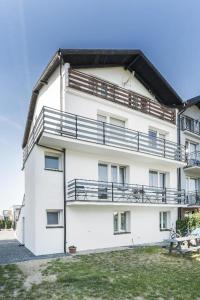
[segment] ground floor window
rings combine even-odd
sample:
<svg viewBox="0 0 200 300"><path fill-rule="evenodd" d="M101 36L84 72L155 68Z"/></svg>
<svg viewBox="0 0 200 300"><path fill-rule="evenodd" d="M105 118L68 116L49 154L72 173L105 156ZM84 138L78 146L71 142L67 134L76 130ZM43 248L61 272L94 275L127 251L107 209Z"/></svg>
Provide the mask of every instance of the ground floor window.
<svg viewBox="0 0 200 300"><path fill-rule="evenodd" d="M160 212L160 230L169 230L171 226L171 213L168 211L162 211L164 212Z"/></svg>
<svg viewBox="0 0 200 300"><path fill-rule="evenodd" d="M119 233L123 233L130 232L130 212L128 211L125 211L121 212L114 212L113 218L114 230L114 234Z"/></svg>
<svg viewBox="0 0 200 300"><path fill-rule="evenodd" d="M46 211L47 217L47 226L60 226L62 222L62 211L60 210L48 210Z"/></svg>

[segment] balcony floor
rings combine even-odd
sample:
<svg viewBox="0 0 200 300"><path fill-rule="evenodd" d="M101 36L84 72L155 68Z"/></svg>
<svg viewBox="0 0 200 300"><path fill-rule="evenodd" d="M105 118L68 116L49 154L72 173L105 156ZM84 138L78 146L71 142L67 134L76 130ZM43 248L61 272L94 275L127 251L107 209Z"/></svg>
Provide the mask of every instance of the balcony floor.
<svg viewBox="0 0 200 300"><path fill-rule="evenodd" d="M184 170L185 174L189 175L190 176L200 176L200 166L192 166L188 167L185 167Z"/></svg>
<svg viewBox="0 0 200 300"><path fill-rule="evenodd" d="M186 204L170 204L160 203L156 204L150 203L145 203L121 202L114 202L116 201L111 202L99 201L80 201L76 200L78 201L66 201L66 205L69 206L108 206L114 206L139 207L162 207L160 208L180 207L185 208L189 206Z"/></svg>
<svg viewBox="0 0 200 300"><path fill-rule="evenodd" d="M120 155L120 158L124 158L139 162L139 161L147 163L151 163L153 162L158 163L164 166L184 167L187 164L184 162L168 159L160 156L153 155L146 153L128 150L126 149L120 148L88 142L58 135L51 134L44 132L40 138L39 144L49 147L60 148L65 148L71 150L79 151L93 154L104 155L110 156L118 158Z"/></svg>

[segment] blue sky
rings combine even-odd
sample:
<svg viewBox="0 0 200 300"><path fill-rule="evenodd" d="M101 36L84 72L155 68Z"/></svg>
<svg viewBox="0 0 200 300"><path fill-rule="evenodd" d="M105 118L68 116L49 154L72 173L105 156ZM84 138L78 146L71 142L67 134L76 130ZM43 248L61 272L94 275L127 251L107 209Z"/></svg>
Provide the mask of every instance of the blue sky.
<svg viewBox="0 0 200 300"><path fill-rule="evenodd" d="M32 88L43 69L58 48L114 48L141 49L169 82L177 92L184 100L200 94L200 25L199 18L200 0L95 0L0 0L0 155L1 161L0 184L0 209L7 208L14 204L21 203L23 192L23 172L21 172L22 158L21 144Z"/></svg>

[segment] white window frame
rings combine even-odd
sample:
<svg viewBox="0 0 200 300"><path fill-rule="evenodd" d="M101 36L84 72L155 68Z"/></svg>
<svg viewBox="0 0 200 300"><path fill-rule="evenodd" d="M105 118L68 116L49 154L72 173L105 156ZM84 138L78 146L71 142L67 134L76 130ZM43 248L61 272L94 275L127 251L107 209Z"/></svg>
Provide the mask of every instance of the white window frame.
<svg viewBox="0 0 200 300"><path fill-rule="evenodd" d="M150 184L150 173L153 172L157 173L157 184L156 186L152 186L153 187L157 187L162 188L160 185L160 176L161 174L165 174L165 186L167 189L168 185L169 178L169 174L168 172L155 170L150 169L149 172L149 186L151 186Z"/></svg>
<svg viewBox="0 0 200 300"><path fill-rule="evenodd" d="M172 228L171 223L171 211L160 211L159 214L159 223L160 231L166 231L170 230L171 226ZM165 228L164 226L164 219L163 215L166 214L167 214L167 224Z"/></svg>
<svg viewBox="0 0 200 300"><path fill-rule="evenodd" d="M99 161L98 164L98 166L102 164L102 165L106 165L107 166L108 174L108 182L120 183L119 178L120 180L120 168L125 168L125 180L124 184L128 184L129 180L129 166L125 165L118 164L112 163L102 162L104 161ZM112 167L117 167L117 182L114 182L112 179ZM98 179L99 181L99 178Z"/></svg>
<svg viewBox="0 0 200 300"><path fill-rule="evenodd" d="M45 152L44 155L44 169L47 170L58 171L62 171L62 155L60 153L50 152ZM46 167L46 157L51 157L58 158L58 169L56 168L50 168Z"/></svg>
<svg viewBox="0 0 200 300"><path fill-rule="evenodd" d="M46 212L46 227L59 227L63 225L63 211L59 209L47 209ZM58 223L56 224L48 224L48 213L58 213Z"/></svg>
<svg viewBox="0 0 200 300"><path fill-rule="evenodd" d="M150 126L148 130L149 142L151 147L157 147L159 143L159 146L163 146L162 145L160 142L160 140L163 140L163 145L164 147L164 142L166 139L167 134L168 136L168 132L159 130L159 129L151 127ZM153 139L153 135L150 135L150 131L151 132L155 134L155 136Z"/></svg>
<svg viewBox="0 0 200 300"><path fill-rule="evenodd" d="M130 233L130 221L131 217L129 216L131 216L130 211L117 211L113 213L113 233L116 234ZM126 228L124 229L121 228L121 222L122 214L126 213L124 214L126 214ZM114 221L115 216L117 216L117 220L118 220L117 224L118 226L117 230L115 230L115 226Z"/></svg>

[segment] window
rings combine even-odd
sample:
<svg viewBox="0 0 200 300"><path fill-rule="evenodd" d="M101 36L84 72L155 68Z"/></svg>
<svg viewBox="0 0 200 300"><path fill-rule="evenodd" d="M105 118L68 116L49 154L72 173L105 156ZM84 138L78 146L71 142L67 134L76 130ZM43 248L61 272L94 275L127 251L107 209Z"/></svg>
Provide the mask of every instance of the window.
<svg viewBox="0 0 200 300"><path fill-rule="evenodd" d="M150 146L152 147L156 146L157 135L157 131L149 129L149 134Z"/></svg>
<svg viewBox="0 0 200 300"><path fill-rule="evenodd" d="M196 178L188 177L186 179L186 191L189 192L193 192L198 190L199 192L200 188L200 178Z"/></svg>
<svg viewBox="0 0 200 300"><path fill-rule="evenodd" d="M158 187L159 187L164 189L166 186L166 176L167 174L163 172L153 171L150 170L149 173L149 186Z"/></svg>
<svg viewBox="0 0 200 300"><path fill-rule="evenodd" d="M107 164L99 163L98 166L98 180L101 181L107 181L116 183L120 183L125 184L127 181L127 167L125 166L116 165L112 164Z"/></svg>
<svg viewBox="0 0 200 300"><path fill-rule="evenodd" d="M45 169L54 170L60 170L60 157L58 155L50 154L46 154L45 157Z"/></svg>
<svg viewBox="0 0 200 300"><path fill-rule="evenodd" d="M61 211L59 210L55 211L57 210L51 210L47 211L47 225L50 226L57 226L61 225Z"/></svg>
<svg viewBox="0 0 200 300"><path fill-rule="evenodd" d="M123 233L130 232L130 213L129 211L126 211L122 212L115 212L113 215L114 232L114 234L119 233Z"/></svg>
<svg viewBox="0 0 200 300"><path fill-rule="evenodd" d="M194 130L194 123L193 119L186 117L185 120L186 125L186 129L193 132Z"/></svg>
<svg viewBox="0 0 200 300"><path fill-rule="evenodd" d="M110 124L122 127L125 127L125 121L118 119L110 117Z"/></svg>
<svg viewBox="0 0 200 300"><path fill-rule="evenodd" d="M119 170L119 183L125 184L126 180L126 167L121 167L120 165Z"/></svg>
<svg viewBox="0 0 200 300"><path fill-rule="evenodd" d="M171 226L171 222L170 217L171 219L171 213L168 211L162 211L164 212L160 212L160 230L169 230Z"/></svg>

